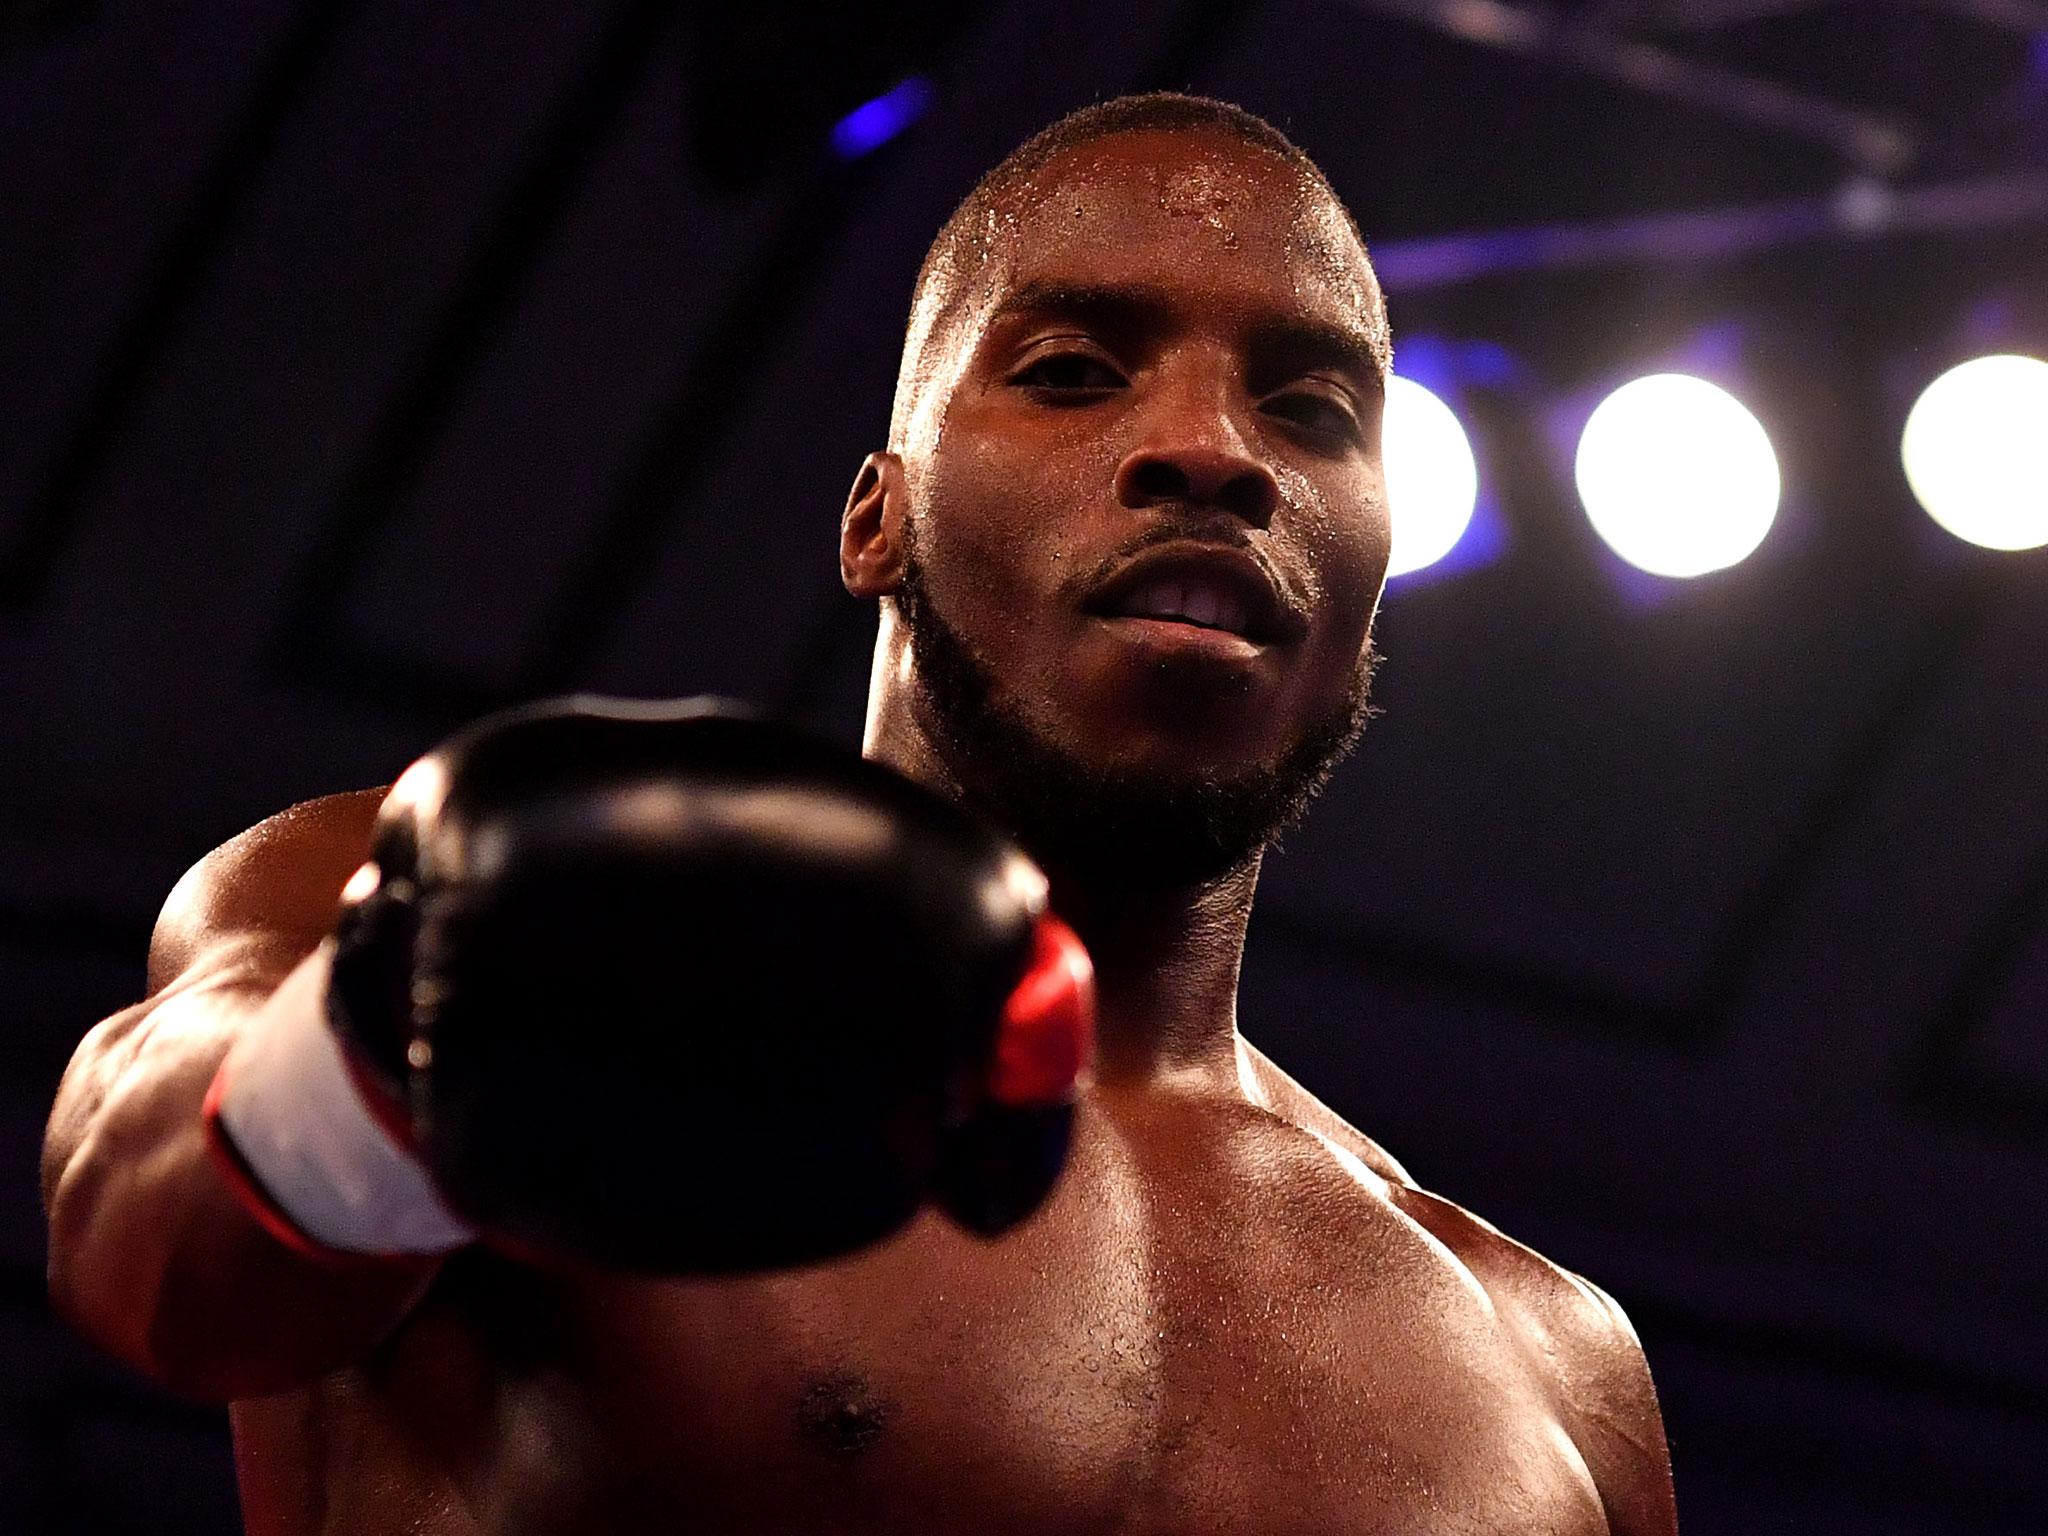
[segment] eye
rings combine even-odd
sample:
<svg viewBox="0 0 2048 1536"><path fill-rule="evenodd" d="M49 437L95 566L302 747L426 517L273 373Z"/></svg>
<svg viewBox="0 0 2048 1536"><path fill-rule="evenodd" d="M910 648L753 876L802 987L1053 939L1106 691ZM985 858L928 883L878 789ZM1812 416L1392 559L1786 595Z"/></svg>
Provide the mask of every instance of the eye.
<svg viewBox="0 0 2048 1536"><path fill-rule="evenodd" d="M1260 408L1267 413L1321 436L1355 442L1361 431L1357 416L1346 402L1334 394L1316 390L1293 390L1268 398Z"/></svg>
<svg viewBox="0 0 2048 1536"><path fill-rule="evenodd" d="M1122 387L1126 381L1114 367L1093 353L1075 350L1042 354L1010 377L1011 384L1053 393L1095 393Z"/></svg>

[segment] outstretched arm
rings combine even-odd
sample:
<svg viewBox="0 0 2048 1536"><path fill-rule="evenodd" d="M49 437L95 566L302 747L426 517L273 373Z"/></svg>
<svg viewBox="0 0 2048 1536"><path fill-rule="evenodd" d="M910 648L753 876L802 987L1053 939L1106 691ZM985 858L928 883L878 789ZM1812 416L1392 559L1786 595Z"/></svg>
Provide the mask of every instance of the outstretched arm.
<svg viewBox="0 0 2048 1536"><path fill-rule="evenodd" d="M238 1033L266 1009L317 1007L324 985L323 941L339 913L341 888L366 856L381 789L311 801L264 822L201 860L173 889L151 939L148 998L100 1023L80 1044L58 1093L43 1150L43 1191L49 1226L49 1288L56 1308L90 1338L174 1391L215 1402L281 1390L357 1358L404 1317L435 1271L425 1260L324 1262L295 1252L265 1231L224 1185L205 1148L201 1109L210 1082Z"/></svg>

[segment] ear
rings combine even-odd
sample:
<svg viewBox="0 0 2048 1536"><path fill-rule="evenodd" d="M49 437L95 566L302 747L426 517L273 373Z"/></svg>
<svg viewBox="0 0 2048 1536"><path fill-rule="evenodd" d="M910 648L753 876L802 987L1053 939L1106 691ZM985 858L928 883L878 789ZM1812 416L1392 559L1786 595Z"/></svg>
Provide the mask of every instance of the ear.
<svg viewBox="0 0 2048 1536"><path fill-rule="evenodd" d="M860 598L877 598L894 592L900 583L907 501L902 460L893 452L878 452L865 458L852 487L842 519L840 554L842 581L849 593Z"/></svg>

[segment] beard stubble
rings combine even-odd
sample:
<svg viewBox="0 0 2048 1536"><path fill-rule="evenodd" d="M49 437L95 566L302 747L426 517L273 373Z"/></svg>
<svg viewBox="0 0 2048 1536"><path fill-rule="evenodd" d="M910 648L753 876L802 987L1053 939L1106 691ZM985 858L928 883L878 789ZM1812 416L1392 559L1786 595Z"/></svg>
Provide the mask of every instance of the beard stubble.
<svg viewBox="0 0 2048 1536"><path fill-rule="evenodd" d="M1103 890L1174 890L1216 881L1238 869L1299 825L1311 803L1355 745L1371 713L1369 685L1378 659L1369 638L1341 698L1274 762L1233 774L1208 771L1178 773L1108 768L1086 762L1041 731L1000 685L995 672L935 605L916 537L906 548L901 586L894 598L911 638L921 687L914 704L920 723L977 808L1001 825L1040 863Z"/></svg>

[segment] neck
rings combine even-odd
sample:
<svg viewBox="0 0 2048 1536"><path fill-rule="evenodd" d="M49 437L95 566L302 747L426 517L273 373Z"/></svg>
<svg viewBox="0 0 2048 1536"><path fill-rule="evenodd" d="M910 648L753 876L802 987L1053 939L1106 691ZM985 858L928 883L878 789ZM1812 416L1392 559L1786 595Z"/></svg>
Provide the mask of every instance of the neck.
<svg viewBox="0 0 2048 1536"><path fill-rule="evenodd" d="M1237 1080L1236 997L1244 940L1261 863L1257 854L1223 877L1186 887L1131 889L1048 864L1052 903L1086 943L1095 966L1098 1000L1096 1083L1105 1088ZM879 654L863 753L957 802L972 804L974 797L916 722L902 686L909 668L900 658L892 668Z"/></svg>
<svg viewBox="0 0 2048 1536"><path fill-rule="evenodd" d="M1137 1086L1171 1080L1236 1081L1236 998L1245 934L1260 869L1256 857L1219 880L1185 888L1138 891L1094 887L1056 868L1049 869L1054 906L1082 937L1096 966L1098 997L1097 1082L1104 1087Z"/></svg>

